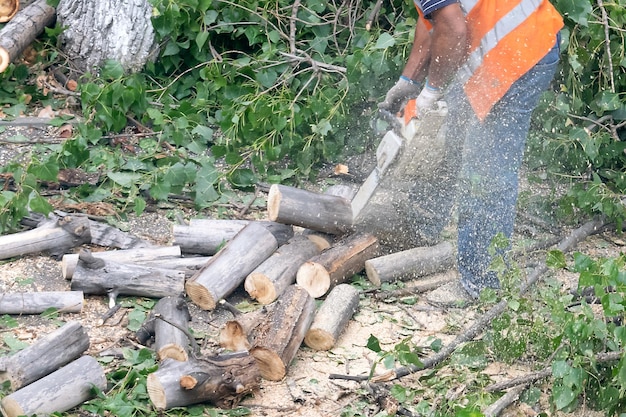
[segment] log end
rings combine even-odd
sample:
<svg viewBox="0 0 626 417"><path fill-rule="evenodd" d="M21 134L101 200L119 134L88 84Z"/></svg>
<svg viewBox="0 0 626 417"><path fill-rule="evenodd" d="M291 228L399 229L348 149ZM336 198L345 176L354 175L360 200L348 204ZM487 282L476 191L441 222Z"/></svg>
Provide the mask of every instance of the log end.
<svg viewBox="0 0 626 417"><path fill-rule="evenodd" d="M270 221L275 221L278 219L281 199L282 197L279 186L277 184L273 184L270 188L268 195L267 203L267 207L268 215Z"/></svg>
<svg viewBox="0 0 626 417"><path fill-rule="evenodd" d="M252 272L246 279L244 284L244 288L251 298L256 300L260 303L265 305L271 303L277 298L276 289L267 275L260 273L256 273Z"/></svg>
<svg viewBox="0 0 626 417"><path fill-rule="evenodd" d="M147 376L147 391L150 399L154 405L158 409L163 410L167 408L167 400L164 388L160 381L159 376L152 373Z"/></svg>
<svg viewBox="0 0 626 417"><path fill-rule="evenodd" d="M26 415L25 411L20 404L9 395L3 399L0 403L0 407L2 408L3 416L10 417L16 417Z"/></svg>
<svg viewBox="0 0 626 417"><path fill-rule="evenodd" d="M204 310L214 310L217 305L217 301L206 287L192 280L185 283L185 289L189 297L196 305Z"/></svg>
<svg viewBox="0 0 626 417"><path fill-rule="evenodd" d="M324 330L320 329L310 329L307 333L304 339L305 344L312 349L322 351L326 351L331 349L335 345L336 341L332 334Z"/></svg>
<svg viewBox="0 0 626 417"><path fill-rule="evenodd" d="M366 274L369 280L374 286L379 287L381 286L381 279L376 269L370 260L366 260L365 263L365 268Z"/></svg>
<svg viewBox="0 0 626 417"><path fill-rule="evenodd" d="M0 23L5 23L9 21L18 12L19 8L19 0L10 0L8 1L4 1L0 3Z"/></svg>
<svg viewBox="0 0 626 417"><path fill-rule="evenodd" d="M10 57L8 51L4 48L0 47L0 73L4 72L8 67L10 63Z"/></svg>
<svg viewBox="0 0 626 417"><path fill-rule="evenodd" d="M188 353L184 348L179 345L173 344L168 344L163 346L158 350L157 354L160 361L162 361L168 358L183 362L188 361Z"/></svg>
<svg viewBox="0 0 626 417"><path fill-rule="evenodd" d="M249 350L250 348L250 344L243 328L239 322L235 321L228 321L220 333L219 338L220 347L235 352Z"/></svg>
<svg viewBox="0 0 626 417"><path fill-rule="evenodd" d="M269 349L258 346L251 349L250 353L255 359L261 375L264 379L272 381L280 381L286 376L286 367L279 355Z"/></svg>
<svg viewBox="0 0 626 417"><path fill-rule="evenodd" d="M305 235L308 239L314 243L320 252L321 252L331 247L333 239L332 235L319 233L315 232L307 233Z"/></svg>
<svg viewBox="0 0 626 417"><path fill-rule="evenodd" d="M296 277L296 281L298 285L307 290L308 293L314 298L322 297L330 288L331 281L329 272L320 264L316 262L308 261L303 264L299 267Z"/></svg>

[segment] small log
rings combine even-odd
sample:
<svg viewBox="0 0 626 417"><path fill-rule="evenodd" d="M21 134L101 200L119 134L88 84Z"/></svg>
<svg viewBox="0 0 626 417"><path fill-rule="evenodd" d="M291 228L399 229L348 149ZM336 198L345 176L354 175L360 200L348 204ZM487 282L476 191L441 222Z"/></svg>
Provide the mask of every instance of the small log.
<svg viewBox="0 0 626 417"><path fill-rule="evenodd" d="M4 23L9 21L16 14L19 9L19 0L7 0L0 3L0 23Z"/></svg>
<svg viewBox="0 0 626 417"><path fill-rule="evenodd" d="M39 292L17 293L8 293L0 294L0 314L9 314L13 315L30 314L39 314L51 308L63 313L81 313L84 302L84 296L82 291L60 291L56 292Z"/></svg>
<svg viewBox="0 0 626 417"><path fill-rule="evenodd" d="M245 220L198 219L191 219L189 225L175 225L173 229L174 240L174 244L180 246L182 251L186 253L204 255L214 255L228 242L247 225L252 221ZM293 227L279 223L264 221L258 221L259 224L265 227L273 234L277 241L279 246L287 242L294 234Z"/></svg>
<svg viewBox="0 0 626 417"><path fill-rule="evenodd" d="M345 328L347 324L358 308L359 302L359 290L348 284L340 284L333 288L319 309L315 316L312 324L304 339L305 344L309 347L316 350L329 350L334 347L339 337Z"/></svg>
<svg viewBox="0 0 626 417"><path fill-rule="evenodd" d="M271 311L254 330L252 347L249 352L255 357L263 378L274 381L279 381L286 375L289 365L294 358L312 322L315 311L315 301L304 288L292 284L278 299Z"/></svg>
<svg viewBox="0 0 626 417"><path fill-rule="evenodd" d="M91 253L94 257L121 263L138 263L144 266L144 261L158 260L163 259L168 259L181 256L181 248L178 246L157 246L159 247L142 248L96 252ZM74 254L65 254L62 258L62 273L64 278L71 279L79 259L79 253Z"/></svg>
<svg viewBox="0 0 626 417"><path fill-rule="evenodd" d="M337 243L332 247L301 265L297 273L296 282L307 290L315 299L322 296L335 286L346 281L353 275L360 272L364 269L366 261L378 255L379 247L377 238L371 234L363 233L356 233Z"/></svg>
<svg viewBox="0 0 626 417"><path fill-rule="evenodd" d="M58 370L7 396L0 403L5 417L14 417L28 415L48 415L55 412L61 413L77 406L95 396L94 386L102 391L108 387L104 370L97 360L90 356L83 356Z"/></svg>
<svg viewBox="0 0 626 417"><path fill-rule="evenodd" d="M281 223L295 225L310 229L335 235L341 235L352 230L353 224L351 202L343 197L326 194L321 194L277 184L273 184L270 188L267 204L269 219Z"/></svg>
<svg viewBox="0 0 626 417"><path fill-rule="evenodd" d="M19 256L47 251L54 255L61 255L69 249L90 242L91 238L90 233L89 222L87 218L79 216L68 216L57 221L54 227L43 227L7 235L0 236L0 259L6 259Z"/></svg>
<svg viewBox="0 0 626 417"><path fill-rule="evenodd" d="M156 298L180 295L184 290L184 284L185 276L183 272L128 264L124 264L93 257L87 250L82 250L79 256L79 261L74 272L71 282L71 290L79 290L87 294L102 295L109 294L113 299L118 295L127 295Z"/></svg>
<svg viewBox="0 0 626 417"><path fill-rule="evenodd" d="M188 328L191 317L186 304L182 296L175 297L170 296L160 299L153 308L154 316L154 332L155 336L154 350L156 351L158 358L162 361L167 358L182 361L188 360L189 332L184 330Z"/></svg>
<svg viewBox="0 0 626 417"><path fill-rule="evenodd" d="M215 309L219 300L228 295L238 287L252 271L273 253L278 247L277 241L273 234L266 228L256 222L251 222L242 229L230 242L208 261L206 265L189 279L185 286L187 293L193 302L201 308L207 310Z"/></svg>
<svg viewBox="0 0 626 417"><path fill-rule="evenodd" d="M8 66L15 58L21 54L26 47L32 43L39 34L43 32L44 28L53 24L56 18L56 13L55 8L47 4L47 0L35 0L35 1L14 15L10 21L0 30L0 73L4 72Z"/></svg>
<svg viewBox="0 0 626 417"><path fill-rule="evenodd" d="M89 348L89 337L80 322L72 321L39 340L34 344L10 356L0 357L0 384L9 381L11 389L15 390L27 385L53 372L77 358Z"/></svg>
<svg viewBox="0 0 626 417"><path fill-rule="evenodd" d="M248 313L239 315L233 320L227 321L219 333L219 343L222 348L232 351L237 351L248 350L252 347L248 336L254 333L254 329L262 323L267 316L271 314L271 310L275 307L276 303L274 303Z"/></svg>
<svg viewBox="0 0 626 417"><path fill-rule="evenodd" d="M371 259L365 261L365 268L368 279L376 286L380 287L383 282L392 282L398 280L404 281L433 274L447 270L454 266L455 258L454 246L449 242L443 242L431 247L419 247Z"/></svg>
<svg viewBox="0 0 626 417"><path fill-rule="evenodd" d="M194 359L184 362L167 359L161 363L158 370L148 375L147 380L147 390L151 401L158 410L165 410L200 403L211 403L223 408L230 408L248 393L258 387L260 382L260 374L255 359L246 352L235 353L199 359Z"/></svg>
<svg viewBox="0 0 626 417"><path fill-rule="evenodd" d="M98 246L116 248L124 250L135 248L146 248L155 246L150 242L140 238L130 233L121 230L113 226L101 222L90 220L91 236L91 243Z"/></svg>
<svg viewBox="0 0 626 417"><path fill-rule="evenodd" d="M320 251L316 243L304 236L297 236L288 243L280 247L267 259L245 278L244 287L251 298L255 299L262 304L268 304L276 300L277 297L284 292L287 287L295 282L297 270L307 260L320 253Z"/></svg>

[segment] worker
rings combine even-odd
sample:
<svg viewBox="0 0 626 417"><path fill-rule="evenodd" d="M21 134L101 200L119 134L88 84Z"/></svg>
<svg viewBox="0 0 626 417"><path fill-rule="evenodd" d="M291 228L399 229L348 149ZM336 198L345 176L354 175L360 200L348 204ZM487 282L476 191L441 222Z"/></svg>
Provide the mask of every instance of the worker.
<svg viewBox="0 0 626 417"><path fill-rule="evenodd" d="M445 140L445 160L438 175L438 184L417 183L411 193L416 206L414 216L422 216L424 228L437 240L448 223L454 200L457 205L457 265L460 279L431 292L428 300L442 304L466 303L477 298L484 288L500 288L499 276L490 267L494 254L489 250L494 237L500 234L510 239L513 230L518 192L518 178L532 113L543 91L549 88L559 61L559 32L563 25L563 19L548 0L414 0L420 16L416 24L414 43L401 76L378 107L394 113L401 111L406 100L414 98L417 118L427 118L430 110L442 99L448 104ZM452 193L454 198L435 198L433 186L444 193Z"/></svg>

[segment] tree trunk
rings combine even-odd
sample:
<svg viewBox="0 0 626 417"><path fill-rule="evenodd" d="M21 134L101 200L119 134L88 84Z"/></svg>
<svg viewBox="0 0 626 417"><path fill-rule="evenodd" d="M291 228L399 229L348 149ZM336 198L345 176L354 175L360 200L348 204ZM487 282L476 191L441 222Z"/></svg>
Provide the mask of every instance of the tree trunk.
<svg viewBox="0 0 626 417"><path fill-rule="evenodd" d="M14 315L29 314L40 314L48 309L53 308L62 313L81 313L84 301L83 291L59 291L57 292L40 292L18 293L8 293L0 294L0 314L10 314Z"/></svg>
<svg viewBox="0 0 626 417"><path fill-rule="evenodd" d="M6 15L1 17L9 18L13 17L11 21L4 26L0 32L0 73L4 71L13 60L22 53L25 48L43 31L45 27L53 24L55 20L55 11L54 7L48 5L46 0L37 0L16 14L19 2L15 1L10 5L11 11L5 11Z"/></svg>
<svg viewBox="0 0 626 417"><path fill-rule="evenodd" d="M6 417L10 417L38 415L48 415L54 412L62 413L94 397L95 395L94 386L100 390L105 390L107 386L104 370L97 360L89 356L83 356L49 375L5 397L0 404Z"/></svg>
<svg viewBox="0 0 626 417"><path fill-rule="evenodd" d="M124 69L135 72L141 70L148 61L155 50L155 36L151 21L152 7L147 0L84 0L80 1L68 0L60 0L57 9L57 14L60 25L66 28L59 37L64 51L74 63L83 70L90 71L100 66L107 60L114 60L121 63Z"/></svg>

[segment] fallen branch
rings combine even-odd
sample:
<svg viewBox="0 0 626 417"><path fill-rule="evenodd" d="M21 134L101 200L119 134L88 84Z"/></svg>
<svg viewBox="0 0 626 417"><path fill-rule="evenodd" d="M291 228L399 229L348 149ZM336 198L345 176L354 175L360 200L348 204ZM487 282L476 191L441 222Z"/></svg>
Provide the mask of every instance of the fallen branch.
<svg viewBox="0 0 626 417"><path fill-rule="evenodd" d="M501 412L518 399L520 395L524 390L526 386L520 386L513 388L493 403L483 410L484 417L497 417Z"/></svg>

